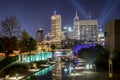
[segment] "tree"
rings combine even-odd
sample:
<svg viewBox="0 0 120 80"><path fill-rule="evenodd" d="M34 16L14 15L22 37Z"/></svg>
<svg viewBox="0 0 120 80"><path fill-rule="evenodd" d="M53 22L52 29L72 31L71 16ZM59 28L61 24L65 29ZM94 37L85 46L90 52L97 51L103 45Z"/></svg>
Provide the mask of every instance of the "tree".
<svg viewBox="0 0 120 80"><path fill-rule="evenodd" d="M72 49L74 44L74 40L70 39L66 39L68 40L62 40L61 44L61 48L66 49Z"/></svg>
<svg viewBox="0 0 120 80"><path fill-rule="evenodd" d="M37 45L36 40L31 37L28 41L26 46L27 48L28 53L29 51L29 55L31 55L31 50L32 51L37 50ZM29 68L31 68L31 56L29 58L30 63Z"/></svg>
<svg viewBox="0 0 120 80"><path fill-rule="evenodd" d="M28 41L27 44L27 49L29 53L32 51L36 50L37 49L37 45L36 40L31 37Z"/></svg>
<svg viewBox="0 0 120 80"><path fill-rule="evenodd" d="M110 52L104 49L102 53L99 53L99 54L94 62L98 70L100 70L98 69L102 70L108 71L108 64L109 56ZM101 52L101 51L100 50L100 52Z"/></svg>
<svg viewBox="0 0 120 80"><path fill-rule="evenodd" d="M53 50L56 48L55 44L52 44L51 47L52 51Z"/></svg>
<svg viewBox="0 0 120 80"><path fill-rule="evenodd" d="M93 63L95 58L96 58L97 54L95 53L94 49L90 48L81 48L83 49L79 50L77 55L79 55L77 56L83 59L88 63Z"/></svg>
<svg viewBox="0 0 120 80"><path fill-rule="evenodd" d="M96 46L92 46L88 48L83 48L78 51L78 57L82 58L83 59L87 62L89 63L93 63L97 61L98 62L102 62L102 64L104 60L104 62L109 59L108 58L109 53L100 45L96 44ZM96 64L97 64L97 63L96 62Z"/></svg>
<svg viewBox="0 0 120 80"><path fill-rule="evenodd" d="M0 52L6 51L5 50L5 48L0 38Z"/></svg>
<svg viewBox="0 0 120 80"><path fill-rule="evenodd" d="M20 31L21 33L20 26L20 25L16 17L14 16L9 16L11 17L6 17L5 20L4 19L1 23L1 28L3 37L2 38L2 42L6 50L6 56L9 56L10 53L13 53L13 50L17 50L18 48L18 39L20 36Z"/></svg>
<svg viewBox="0 0 120 80"><path fill-rule="evenodd" d="M19 42L19 46L21 51L26 52L27 52L27 44L30 38L30 36L24 29L21 34L21 40Z"/></svg>
<svg viewBox="0 0 120 80"><path fill-rule="evenodd" d="M16 17L14 16L9 16L11 17L6 17L5 20L4 19L1 23L1 27L3 35L4 36L9 37L7 38L12 38L14 36L19 37L21 29L20 31L20 25Z"/></svg>
<svg viewBox="0 0 120 80"><path fill-rule="evenodd" d="M21 36L21 41L20 39L19 45L21 52L29 52L29 55L31 55L31 52L37 49L37 44L36 40L31 37L25 30L23 30ZM31 56L30 58L30 63L31 61Z"/></svg>
<svg viewBox="0 0 120 80"><path fill-rule="evenodd" d="M13 50L18 50L18 41L16 37L12 37L10 38L6 37L2 37L1 40L2 43L5 49L5 52L6 56L9 56L10 53L13 53Z"/></svg>

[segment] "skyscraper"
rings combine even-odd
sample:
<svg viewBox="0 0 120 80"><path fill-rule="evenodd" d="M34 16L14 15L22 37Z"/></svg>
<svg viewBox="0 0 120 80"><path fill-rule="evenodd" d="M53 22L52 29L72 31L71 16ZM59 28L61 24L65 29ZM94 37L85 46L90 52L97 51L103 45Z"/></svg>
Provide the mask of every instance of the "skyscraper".
<svg viewBox="0 0 120 80"><path fill-rule="evenodd" d="M74 19L73 26L75 37L75 39L80 40L82 40L88 42L97 42L97 37L98 33L97 35L98 31L98 25L97 20L90 20L92 19L86 20L79 20L79 18L77 14L77 11Z"/></svg>
<svg viewBox="0 0 120 80"><path fill-rule="evenodd" d="M61 15L56 14L56 12L54 12L54 13L51 17L51 32L54 36L54 39L59 40L61 39L61 31L62 33L61 28Z"/></svg>
<svg viewBox="0 0 120 80"><path fill-rule="evenodd" d="M40 28L39 28L36 34L36 39L38 42L42 42L44 39L43 30Z"/></svg>
<svg viewBox="0 0 120 80"><path fill-rule="evenodd" d="M80 38L80 32L79 25L80 27L79 22L79 18L77 14L77 10L76 13L76 14L74 18L73 27L74 33L75 35L75 39L79 40Z"/></svg>
<svg viewBox="0 0 120 80"><path fill-rule="evenodd" d="M54 42L59 48L61 45L62 36L61 25L61 15L56 14L56 12L54 12L54 13L51 17L51 32L53 36L53 41L51 42Z"/></svg>

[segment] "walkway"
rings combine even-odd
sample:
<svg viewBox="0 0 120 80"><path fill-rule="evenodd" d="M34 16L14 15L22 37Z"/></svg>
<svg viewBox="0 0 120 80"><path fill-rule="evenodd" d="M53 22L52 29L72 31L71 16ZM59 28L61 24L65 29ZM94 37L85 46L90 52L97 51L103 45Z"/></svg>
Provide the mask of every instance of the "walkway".
<svg viewBox="0 0 120 80"><path fill-rule="evenodd" d="M0 78L0 80L7 80L5 79L10 80L18 80L23 78L27 76L36 72L40 70L41 69L29 69L29 72L25 74L21 75L17 74L16 76L10 76L10 78L7 74L6 78L4 77L5 78Z"/></svg>

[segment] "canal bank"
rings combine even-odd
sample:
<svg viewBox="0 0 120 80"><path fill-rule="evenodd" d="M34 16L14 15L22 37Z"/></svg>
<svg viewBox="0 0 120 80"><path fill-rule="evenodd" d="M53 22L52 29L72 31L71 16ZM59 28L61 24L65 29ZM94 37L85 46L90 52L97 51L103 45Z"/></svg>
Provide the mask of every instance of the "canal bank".
<svg viewBox="0 0 120 80"><path fill-rule="evenodd" d="M48 73L52 71L52 67L54 66L51 65L42 69L40 69L40 70L28 75L25 77L21 79L18 80L41 80L38 78L42 77Z"/></svg>

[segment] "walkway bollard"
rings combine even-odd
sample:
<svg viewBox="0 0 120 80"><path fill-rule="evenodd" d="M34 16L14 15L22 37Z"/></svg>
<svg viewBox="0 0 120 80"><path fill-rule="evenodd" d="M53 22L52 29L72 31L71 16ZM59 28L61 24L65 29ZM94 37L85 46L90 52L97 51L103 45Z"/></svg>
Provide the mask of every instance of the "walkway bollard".
<svg viewBox="0 0 120 80"><path fill-rule="evenodd" d="M16 74L16 80L18 80L18 74Z"/></svg>
<svg viewBox="0 0 120 80"><path fill-rule="evenodd" d="M6 74L5 79L8 79L9 77L9 75L7 75Z"/></svg>

